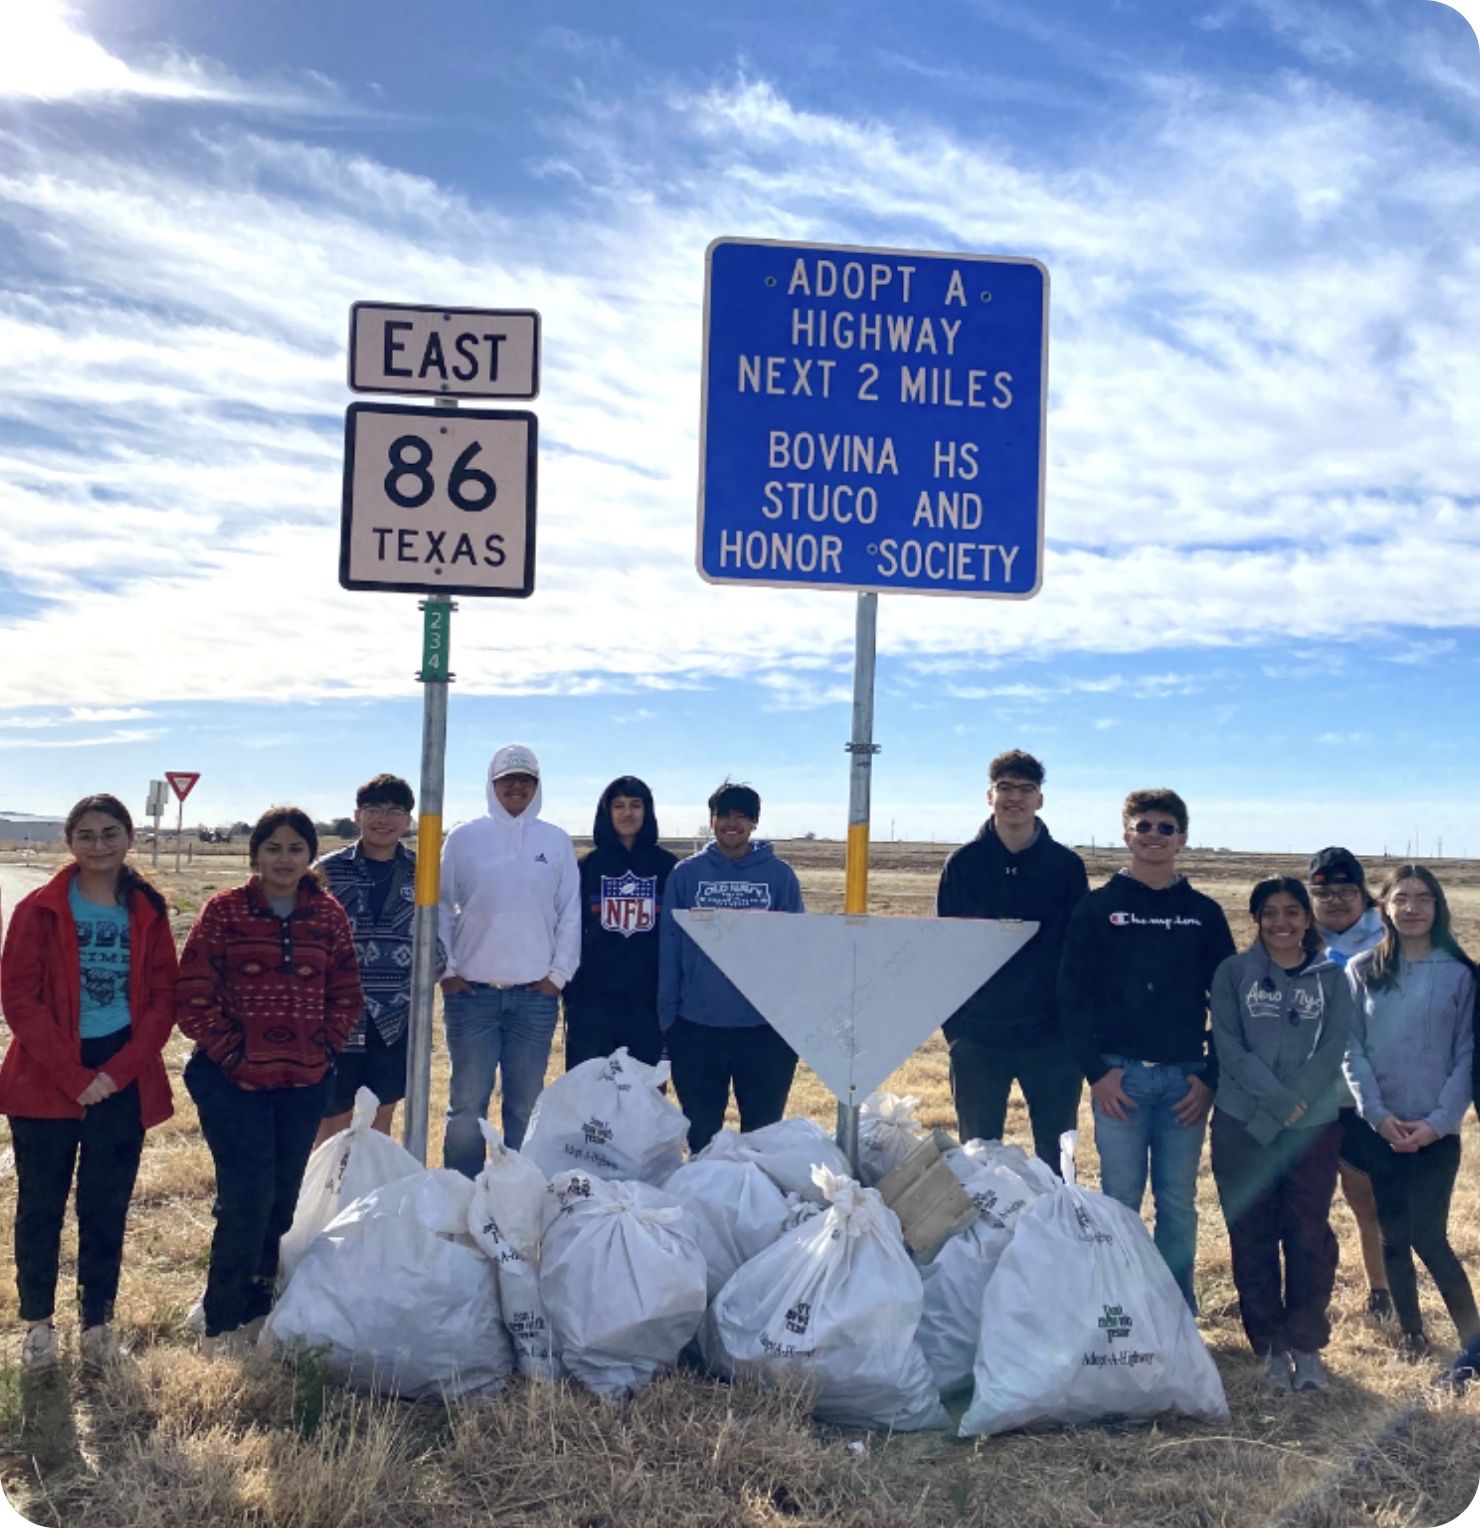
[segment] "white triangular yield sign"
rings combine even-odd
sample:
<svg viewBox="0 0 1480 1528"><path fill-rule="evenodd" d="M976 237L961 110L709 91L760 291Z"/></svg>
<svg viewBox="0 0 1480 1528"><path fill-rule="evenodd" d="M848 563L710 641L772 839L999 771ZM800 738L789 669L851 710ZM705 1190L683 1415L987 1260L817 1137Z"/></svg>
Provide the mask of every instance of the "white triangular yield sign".
<svg viewBox="0 0 1480 1528"><path fill-rule="evenodd" d="M675 911L680 926L788 1042L841 1102L857 1103L881 1085L953 1012L1033 937L1038 922L692 910Z"/></svg>
<svg viewBox="0 0 1480 1528"><path fill-rule="evenodd" d="M166 779L179 800L183 802L200 778L200 772L166 771Z"/></svg>

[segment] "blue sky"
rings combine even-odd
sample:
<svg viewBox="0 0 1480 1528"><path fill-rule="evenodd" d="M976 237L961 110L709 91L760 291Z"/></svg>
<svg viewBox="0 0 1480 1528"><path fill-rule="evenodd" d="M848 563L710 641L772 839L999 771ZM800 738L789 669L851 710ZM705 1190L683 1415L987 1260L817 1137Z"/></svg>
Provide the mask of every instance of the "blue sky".
<svg viewBox="0 0 1480 1528"><path fill-rule="evenodd" d="M1046 582L1030 604L887 597L881 601L875 834L957 839L979 822L986 761L1003 746L1028 746L1049 765L1048 822L1073 841L1112 836L1126 789L1171 783L1191 802L1194 841L1241 847L1480 852L1475 691L1480 650L1480 364L1473 322L1480 198L1480 45L1461 14L1435 0L1251 0L662 4L185 4L182 0L0 1L0 808L56 812L96 788L137 800L167 767L202 770L191 815L230 820L287 797L335 814L369 772L417 770L419 622L413 597L341 592L336 577L347 308L357 299L539 308L544 318L538 592L528 603L464 600L454 625L448 812L476 812L488 753L515 737L542 751L548 816L579 830L607 778L638 771L655 785L665 829L689 831L726 773L759 786L770 831L840 833L845 814L852 596L706 587L693 568L704 247L720 234L1032 256L1052 272Z"/></svg>

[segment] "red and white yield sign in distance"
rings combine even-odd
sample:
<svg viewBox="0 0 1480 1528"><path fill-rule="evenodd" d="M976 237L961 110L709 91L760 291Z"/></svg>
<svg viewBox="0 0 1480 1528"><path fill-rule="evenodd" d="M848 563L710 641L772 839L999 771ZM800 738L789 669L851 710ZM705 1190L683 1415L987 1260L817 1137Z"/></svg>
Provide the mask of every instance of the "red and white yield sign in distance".
<svg viewBox="0 0 1480 1528"><path fill-rule="evenodd" d="M165 777L170 787L181 803L184 801L200 778L200 772L166 771Z"/></svg>

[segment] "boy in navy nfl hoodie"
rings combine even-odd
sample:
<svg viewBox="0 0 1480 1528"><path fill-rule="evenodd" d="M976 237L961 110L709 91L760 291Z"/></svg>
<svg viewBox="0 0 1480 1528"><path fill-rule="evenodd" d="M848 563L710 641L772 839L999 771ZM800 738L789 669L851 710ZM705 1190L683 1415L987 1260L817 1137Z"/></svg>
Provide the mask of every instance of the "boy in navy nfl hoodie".
<svg viewBox="0 0 1480 1528"><path fill-rule="evenodd" d="M793 868L776 856L772 844L751 840L760 816L760 797L751 787L725 782L708 800L713 839L701 852L680 862L669 876L661 919L658 1007L679 1102L690 1121L689 1144L692 1154L702 1149L723 1125L732 1082L744 1132L757 1129L782 1119L797 1061L796 1053L676 922L674 911L695 908L803 913L801 889Z"/></svg>

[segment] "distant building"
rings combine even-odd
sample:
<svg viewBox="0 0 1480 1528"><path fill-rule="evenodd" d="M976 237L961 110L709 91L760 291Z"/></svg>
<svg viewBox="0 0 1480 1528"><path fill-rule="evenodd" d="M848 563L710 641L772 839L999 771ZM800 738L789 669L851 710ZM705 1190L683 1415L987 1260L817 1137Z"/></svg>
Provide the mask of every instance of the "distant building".
<svg viewBox="0 0 1480 1528"><path fill-rule="evenodd" d="M62 840L64 831L64 819L19 812L0 812L0 842L47 844Z"/></svg>

